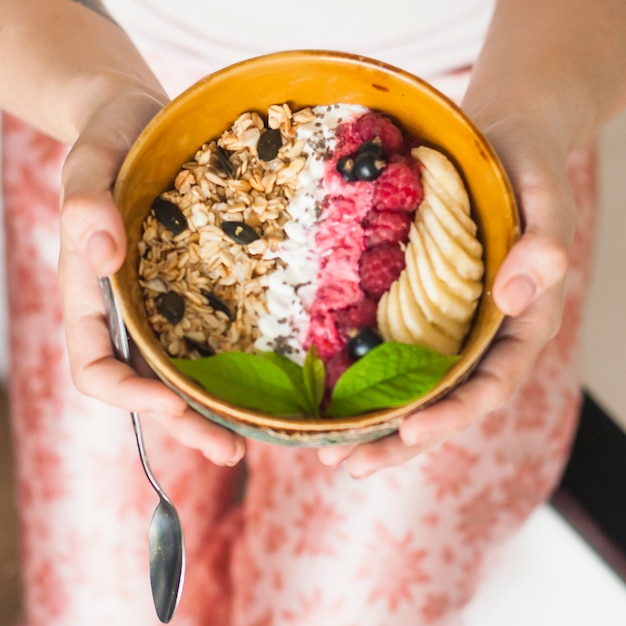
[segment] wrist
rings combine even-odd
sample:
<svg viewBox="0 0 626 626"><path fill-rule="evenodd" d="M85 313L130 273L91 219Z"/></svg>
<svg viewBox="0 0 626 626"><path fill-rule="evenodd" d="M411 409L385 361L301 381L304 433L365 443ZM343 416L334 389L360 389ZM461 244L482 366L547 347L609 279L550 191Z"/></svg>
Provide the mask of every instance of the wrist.
<svg viewBox="0 0 626 626"><path fill-rule="evenodd" d="M129 118L133 118L140 111L146 122L167 103L169 99L163 88L151 74L144 78L120 72L105 71L84 77L77 77L74 88L83 95L77 102L77 106L73 107L70 114L71 132L74 136L69 138L70 143L74 143L80 136L84 134L105 111L108 116L117 111L117 118L123 118L125 112Z"/></svg>

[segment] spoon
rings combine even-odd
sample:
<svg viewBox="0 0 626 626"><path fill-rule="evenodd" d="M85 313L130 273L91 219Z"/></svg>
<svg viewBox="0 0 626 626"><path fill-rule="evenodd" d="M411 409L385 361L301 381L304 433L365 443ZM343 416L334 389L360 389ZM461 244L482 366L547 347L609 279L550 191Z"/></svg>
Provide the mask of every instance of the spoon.
<svg viewBox="0 0 626 626"><path fill-rule="evenodd" d="M159 497L159 503L154 512L149 529L149 547L150 577L153 600L157 615L162 623L169 623L174 615L180 599L184 580L185 562L184 540L181 523L177 511L153 475L148 462L138 413L133 411L130 413L140 458L146 476ZM130 359L129 341L118 304L114 296L109 278L105 277L98 279L103 298L112 342L116 358L128 364Z"/></svg>

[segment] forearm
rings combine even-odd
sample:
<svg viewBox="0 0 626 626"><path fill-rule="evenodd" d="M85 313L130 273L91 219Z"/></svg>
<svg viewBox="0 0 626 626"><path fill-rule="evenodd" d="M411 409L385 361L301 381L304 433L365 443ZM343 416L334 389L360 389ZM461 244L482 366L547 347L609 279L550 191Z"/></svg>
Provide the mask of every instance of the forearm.
<svg viewBox="0 0 626 626"><path fill-rule="evenodd" d="M18 116L53 137L71 143L77 138L88 120L107 102L126 93L144 92L164 103L167 98L160 84L123 30L94 7L98 2L81 3L70 0L0 0L0 108Z"/></svg>
<svg viewBox="0 0 626 626"><path fill-rule="evenodd" d="M490 111L494 106L512 116L534 116L539 132L548 133L558 144L558 152L565 153L592 137L609 119L626 106L626 1L616 0L499 0L487 38L476 66L464 105L480 124L484 115L488 124Z"/></svg>

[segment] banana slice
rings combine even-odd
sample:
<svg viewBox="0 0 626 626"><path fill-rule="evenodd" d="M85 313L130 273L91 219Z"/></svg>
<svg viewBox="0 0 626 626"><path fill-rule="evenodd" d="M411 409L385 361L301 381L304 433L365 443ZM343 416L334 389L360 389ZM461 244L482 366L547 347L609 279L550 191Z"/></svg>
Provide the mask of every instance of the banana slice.
<svg viewBox="0 0 626 626"><path fill-rule="evenodd" d="M452 210L458 209L468 217L470 213L470 204L464 183L455 166L443 153L425 146L420 146L411 150L412 157L420 163L422 170L422 177L441 195L445 196L445 204Z"/></svg>
<svg viewBox="0 0 626 626"><path fill-rule="evenodd" d="M468 281L480 281L483 275L484 268L482 258L471 255L450 236L446 230L442 228L438 228L438 223L434 220L428 218L428 214L420 214L416 220L417 227L424 235L425 241L432 242L432 246L436 249L438 253L446 263L457 271L459 276Z"/></svg>
<svg viewBox="0 0 626 626"><path fill-rule="evenodd" d="M422 283L420 279L415 258L421 253L413 246L410 251L406 256L406 268L405 275L397 279L406 281L417 307L419 307L420 311L429 322L440 327L442 331L451 337L460 341L465 335L467 331L467 323L460 322L451 317L446 315L433 303L425 292Z"/></svg>
<svg viewBox="0 0 626 626"><path fill-rule="evenodd" d="M451 338L428 322L424 316L413 308L411 302L407 300L407 290L401 288L399 280L393 283L388 291L382 297L377 311L379 331L386 341L396 341L404 343L425 345L445 354L456 354L460 341Z"/></svg>
<svg viewBox="0 0 626 626"><path fill-rule="evenodd" d="M404 272L398 279L395 291L396 307L404 326L412 337L412 343L426 345L435 349L442 353L451 355L456 354L465 335L466 329L456 338L449 335L443 329L438 327L427 319L413 297L413 291L408 280L408 273Z"/></svg>
<svg viewBox="0 0 626 626"><path fill-rule="evenodd" d="M411 254L416 267L421 284L428 297L440 311L442 316L450 317L459 322L465 323L472 314L467 300L453 292L448 285L438 276L431 260L429 253L416 226L412 223L410 231L410 242L407 248L406 256Z"/></svg>
<svg viewBox="0 0 626 626"><path fill-rule="evenodd" d="M449 289L464 299L475 299L482 291L482 285L480 281L483 270L482 261L476 263L475 259L448 254L440 247L442 242L432 238L422 219L417 219L415 226L421 237L435 271L440 279L448 285Z"/></svg>
<svg viewBox="0 0 626 626"><path fill-rule="evenodd" d="M476 227L472 220L472 229L469 229L458 221L452 213L445 206L441 197L437 196L435 191L430 188L425 188L425 196L419 211L419 217L423 219L429 230L436 239L446 236L451 239L467 253L473 259L481 260L483 252L482 244L477 240L475 231Z"/></svg>
<svg viewBox="0 0 626 626"><path fill-rule="evenodd" d="M401 308L398 297L398 282L396 279L392 284L388 292L389 294L388 300L389 304L386 308L386 325L389 334L388 337L382 336L387 340L391 340L410 344L414 343L413 337L409 330L405 326Z"/></svg>
<svg viewBox="0 0 626 626"><path fill-rule="evenodd" d="M468 213L466 213L459 203L459 198L456 199L432 183L425 174L425 170L422 170L422 181L424 193L424 197L427 198L432 209L448 230L463 233L459 236L465 240L469 236L476 241L477 226Z"/></svg>

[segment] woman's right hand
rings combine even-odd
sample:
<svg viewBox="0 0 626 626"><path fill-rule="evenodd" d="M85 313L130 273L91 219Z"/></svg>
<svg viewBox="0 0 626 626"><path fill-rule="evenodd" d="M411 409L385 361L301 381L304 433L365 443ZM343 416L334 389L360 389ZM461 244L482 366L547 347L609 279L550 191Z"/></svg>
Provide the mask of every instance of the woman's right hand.
<svg viewBox="0 0 626 626"><path fill-rule="evenodd" d="M111 90L112 95L88 118L64 165L60 214L61 230L59 277L62 292L66 334L72 375L77 388L85 394L126 410L135 410L158 421L174 437L184 444L197 449L218 465L235 465L245 454L244 439L214 424L190 409L180 397L154 377L140 375L129 366L117 360L113 352L97 277L112 275L122 266L126 251L126 238L123 221L112 197L112 187L118 170L131 145L147 123L168 100L163 92L143 89L131 82L131 86Z"/></svg>

